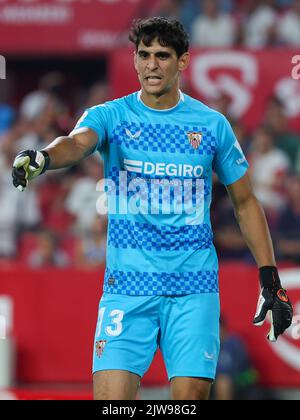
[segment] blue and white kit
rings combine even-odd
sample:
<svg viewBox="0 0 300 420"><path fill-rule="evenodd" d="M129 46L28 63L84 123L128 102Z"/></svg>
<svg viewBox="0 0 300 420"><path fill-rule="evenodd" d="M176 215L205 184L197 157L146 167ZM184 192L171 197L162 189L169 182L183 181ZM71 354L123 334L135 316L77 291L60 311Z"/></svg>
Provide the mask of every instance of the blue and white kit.
<svg viewBox="0 0 300 420"><path fill-rule="evenodd" d="M210 208L212 193L212 176L214 170L224 185L230 185L246 174L248 164L229 123L223 115L180 91L180 99L175 107L165 110L158 110L145 106L138 91L128 96L88 109L79 120L73 132L86 126L98 134L97 150L103 158L109 211L108 220L107 256L103 296L100 302L95 340L94 363L93 371L112 369L125 369L142 376L150 364L157 347L161 348L167 368L169 378L176 376L194 376L214 378L219 349L219 312L218 265L210 219Z"/></svg>

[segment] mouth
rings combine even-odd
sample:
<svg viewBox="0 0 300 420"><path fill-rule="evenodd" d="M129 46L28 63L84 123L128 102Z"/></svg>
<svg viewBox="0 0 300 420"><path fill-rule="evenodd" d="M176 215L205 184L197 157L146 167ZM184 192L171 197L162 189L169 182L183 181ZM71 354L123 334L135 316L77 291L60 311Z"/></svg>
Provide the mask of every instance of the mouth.
<svg viewBox="0 0 300 420"><path fill-rule="evenodd" d="M152 86L154 86L160 84L160 83L162 79L162 77L155 75L149 75L151 76L146 76L145 79L148 84Z"/></svg>
<svg viewBox="0 0 300 420"><path fill-rule="evenodd" d="M162 77L158 75L149 75L144 78L146 79L162 79Z"/></svg>

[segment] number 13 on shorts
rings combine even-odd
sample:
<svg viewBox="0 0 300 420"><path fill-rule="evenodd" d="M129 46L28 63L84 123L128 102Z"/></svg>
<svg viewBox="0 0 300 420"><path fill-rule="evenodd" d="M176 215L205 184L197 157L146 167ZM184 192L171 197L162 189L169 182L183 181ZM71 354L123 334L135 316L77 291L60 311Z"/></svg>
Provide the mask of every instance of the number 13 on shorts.
<svg viewBox="0 0 300 420"><path fill-rule="evenodd" d="M124 311L117 309L115 309L110 311L108 315L110 320L111 325L107 325L104 330L105 334L109 336L113 336L114 337L120 335L122 332L123 327L122 322L124 315ZM102 330L102 326L105 312L106 312L106 307L103 307L99 308L97 325L96 330L96 338L99 338L101 334Z"/></svg>

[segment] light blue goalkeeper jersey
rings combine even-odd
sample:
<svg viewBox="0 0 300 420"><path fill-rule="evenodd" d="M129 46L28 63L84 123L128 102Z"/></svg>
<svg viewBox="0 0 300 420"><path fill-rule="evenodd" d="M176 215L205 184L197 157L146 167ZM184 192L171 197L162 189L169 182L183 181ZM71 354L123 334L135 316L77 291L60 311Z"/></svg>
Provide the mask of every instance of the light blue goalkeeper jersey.
<svg viewBox="0 0 300 420"><path fill-rule="evenodd" d="M140 100L140 91L128 96L87 109L74 128L88 127L98 133L97 149L104 159L105 179L109 213L106 268L104 282L104 292L131 295L177 295L218 292L218 261L213 242L213 236L210 219L210 209L212 194L212 175L214 170L223 184L230 185L246 174L248 164L228 122L223 115L185 94L181 93L181 99L175 107L167 110L156 110L148 107Z"/></svg>

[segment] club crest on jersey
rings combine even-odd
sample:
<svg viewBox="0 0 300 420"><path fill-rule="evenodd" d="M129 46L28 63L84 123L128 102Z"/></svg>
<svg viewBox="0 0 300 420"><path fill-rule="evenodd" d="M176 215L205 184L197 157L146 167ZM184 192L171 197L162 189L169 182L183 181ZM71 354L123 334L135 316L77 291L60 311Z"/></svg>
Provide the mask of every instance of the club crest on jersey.
<svg viewBox="0 0 300 420"><path fill-rule="evenodd" d="M188 132L187 134L189 141L189 142L194 149L198 149L199 145L200 146L202 139L202 133L200 132Z"/></svg>
<svg viewBox="0 0 300 420"><path fill-rule="evenodd" d="M98 340L97 342L96 340L95 346L95 350L98 357L100 358L103 353L105 345L107 340Z"/></svg>

